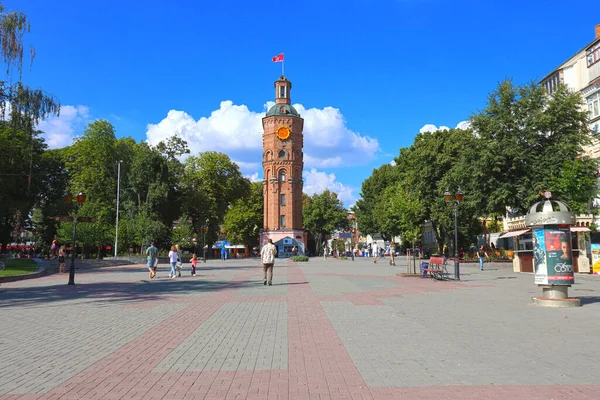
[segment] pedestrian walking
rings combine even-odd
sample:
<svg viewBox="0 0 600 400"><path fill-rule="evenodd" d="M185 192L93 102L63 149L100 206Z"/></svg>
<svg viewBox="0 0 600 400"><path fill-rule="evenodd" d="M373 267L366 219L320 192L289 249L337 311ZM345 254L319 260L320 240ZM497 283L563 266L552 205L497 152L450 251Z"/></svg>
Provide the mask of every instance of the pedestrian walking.
<svg viewBox="0 0 600 400"><path fill-rule="evenodd" d="M478 254L480 270L483 271L483 267L485 258L488 257L489 257L483 245L481 245L479 251L478 249Z"/></svg>
<svg viewBox="0 0 600 400"><path fill-rule="evenodd" d="M191 274L192 276L196 276L196 269L198 261L196 254L194 253L192 256L191 262L192 266L192 270Z"/></svg>
<svg viewBox="0 0 600 400"><path fill-rule="evenodd" d="M374 261L373 259L374 264L376 264L379 253L378 248L378 246L376 242L374 242L372 246L373 256Z"/></svg>
<svg viewBox="0 0 600 400"><path fill-rule="evenodd" d="M171 269L170 271L169 278L175 278L176 276L176 266L178 258L177 249L175 245L172 245L168 254Z"/></svg>
<svg viewBox="0 0 600 400"><path fill-rule="evenodd" d="M221 258L224 262L227 258L227 251L224 245L221 250Z"/></svg>
<svg viewBox="0 0 600 400"><path fill-rule="evenodd" d="M325 244L323 248L323 252L324 260L327 260L327 245Z"/></svg>
<svg viewBox="0 0 600 400"><path fill-rule="evenodd" d="M51 258L56 258L57 254L57 241L55 240L53 240L51 246Z"/></svg>
<svg viewBox="0 0 600 400"><path fill-rule="evenodd" d="M177 271L178 277L181 277L181 272L183 265L183 260L180 246L181 245L177 244L174 246L176 247L177 257L176 269Z"/></svg>
<svg viewBox="0 0 600 400"><path fill-rule="evenodd" d="M65 247L63 244L58 251L59 271L59 273L64 273L65 271L65 264L66 252Z"/></svg>
<svg viewBox="0 0 600 400"><path fill-rule="evenodd" d="M147 266L149 270L149 275L150 279L152 279L156 276L157 258L158 250L155 246L154 240L146 250L147 260Z"/></svg>
<svg viewBox="0 0 600 400"><path fill-rule="evenodd" d="M272 285L273 272L274 260L277 253L277 249L273 244L272 239L268 239L268 243L262 248L261 253L261 260L263 265L264 279L263 285Z"/></svg>
<svg viewBox="0 0 600 400"><path fill-rule="evenodd" d="M395 266L395 244L396 243L392 242L390 244L390 262L389 262L391 266Z"/></svg>

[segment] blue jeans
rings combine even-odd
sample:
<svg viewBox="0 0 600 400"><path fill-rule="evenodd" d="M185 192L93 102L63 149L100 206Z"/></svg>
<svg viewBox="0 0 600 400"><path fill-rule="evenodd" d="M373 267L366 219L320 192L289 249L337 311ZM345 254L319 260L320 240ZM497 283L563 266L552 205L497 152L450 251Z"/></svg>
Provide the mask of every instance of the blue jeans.
<svg viewBox="0 0 600 400"><path fill-rule="evenodd" d="M172 262L170 263L171 269L171 275L175 276L176 274L176 262Z"/></svg>
<svg viewBox="0 0 600 400"><path fill-rule="evenodd" d="M484 261L484 257L479 257L479 265L481 271L483 268Z"/></svg>

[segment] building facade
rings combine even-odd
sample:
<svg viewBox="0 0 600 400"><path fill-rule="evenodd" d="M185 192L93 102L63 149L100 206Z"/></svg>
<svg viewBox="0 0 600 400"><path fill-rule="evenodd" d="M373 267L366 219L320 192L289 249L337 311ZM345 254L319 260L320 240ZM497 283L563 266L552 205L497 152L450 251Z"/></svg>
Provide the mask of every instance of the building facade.
<svg viewBox="0 0 600 400"><path fill-rule="evenodd" d="M559 84L563 84L570 88L572 91L581 93L586 104L586 107L590 114L590 132L592 136L592 143L584 148L584 155L594 158L600 158L600 114L600 24L595 26L595 39L575 54L553 71L541 80L540 84L544 86L547 92L551 94L555 91Z"/></svg>
<svg viewBox="0 0 600 400"><path fill-rule="evenodd" d="M264 173L264 228L261 233L261 247L270 239L279 246L280 253L290 253L292 247L297 247L300 254L304 254L307 238L303 228L302 212L303 166L303 125L304 121L291 103L290 93L293 85L285 76L281 76L274 84L276 91L275 105L270 108L263 119L263 157L262 161Z"/></svg>

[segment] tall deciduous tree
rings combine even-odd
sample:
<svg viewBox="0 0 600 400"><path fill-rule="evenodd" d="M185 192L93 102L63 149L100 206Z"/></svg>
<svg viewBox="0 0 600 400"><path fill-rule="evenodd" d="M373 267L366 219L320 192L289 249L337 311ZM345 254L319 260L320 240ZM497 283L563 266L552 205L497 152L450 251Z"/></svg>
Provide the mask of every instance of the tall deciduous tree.
<svg viewBox="0 0 600 400"><path fill-rule="evenodd" d="M263 227L264 207L263 182L254 182L250 184L249 195L241 198L235 201L226 213L223 226L229 240L234 243L240 243L249 247L258 246L260 229Z"/></svg>
<svg viewBox="0 0 600 400"><path fill-rule="evenodd" d="M382 207L386 207L383 203L384 195L384 191L398 182L399 176L399 169L395 166L384 164L380 168L374 169L371 176L362 183L361 196L353 208L360 231L364 234L380 234L388 241L393 233L386 231L386 224L381 213Z"/></svg>
<svg viewBox="0 0 600 400"><path fill-rule="evenodd" d="M565 162L574 160L582 150L582 146L589 142L588 114L583 107L583 101L580 94L571 92L567 87L561 86L551 95L547 94L542 86L535 84L516 86L508 80L500 83L497 89L489 95L486 108L471 118L472 126L483 142L484 150L477 165L476 172L481 182L482 188L488 199L485 211L489 214L504 215L507 207L524 212L535 201L544 190L553 190L557 182L556 177L561 175ZM589 192L587 185L582 191Z"/></svg>
<svg viewBox="0 0 600 400"><path fill-rule="evenodd" d="M248 194L249 186L249 181L243 177L237 165L226 154L210 151L201 153L197 156L190 156L185 160L183 174L179 183L184 194L183 205L184 210L192 219L196 233L200 232L202 226L208 226L209 230L206 239L208 243L216 241L219 228L223 222L227 210L234 201Z"/></svg>
<svg viewBox="0 0 600 400"><path fill-rule="evenodd" d="M317 239L317 249L319 249L321 240L327 235L332 234L335 230L348 228L349 224L347 211L335 192L326 190L320 194L315 194L310 197L310 201L305 202L303 209L303 220L305 228Z"/></svg>

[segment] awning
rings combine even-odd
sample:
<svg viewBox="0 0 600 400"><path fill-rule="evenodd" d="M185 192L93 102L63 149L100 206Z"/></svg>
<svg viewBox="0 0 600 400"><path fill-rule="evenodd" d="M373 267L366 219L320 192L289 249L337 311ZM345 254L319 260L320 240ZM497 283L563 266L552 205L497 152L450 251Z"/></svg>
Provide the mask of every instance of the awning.
<svg viewBox="0 0 600 400"><path fill-rule="evenodd" d="M570 228L571 232L591 232L591 230L587 227L581 227L575 226Z"/></svg>
<svg viewBox="0 0 600 400"><path fill-rule="evenodd" d="M524 230L520 230L516 231L508 232L501 236L500 239L519 236L525 233L530 231L530 229L526 229Z"/></svg>

